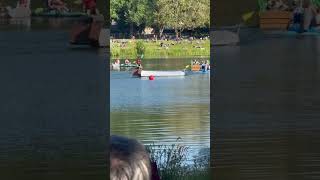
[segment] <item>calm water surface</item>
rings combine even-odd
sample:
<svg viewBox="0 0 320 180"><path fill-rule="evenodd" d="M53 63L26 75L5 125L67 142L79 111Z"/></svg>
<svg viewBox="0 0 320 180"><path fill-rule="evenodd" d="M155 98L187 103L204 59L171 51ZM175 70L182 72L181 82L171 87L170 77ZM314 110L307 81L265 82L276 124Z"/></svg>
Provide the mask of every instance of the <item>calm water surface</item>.
<svg viewBox="0 0 320 180"><path fill-rule="evenodd" d="M146 79L135 78L131 77L131 71L111 71L110 93L111 103L111 133L115 134L119 134L136 138L147 144L154 144L170 145L177 142L177 138L181 137L183 139L179 143L188 146L190 154L188 158L191 160L194 155L201 149L210 147L210 113L210 78L209 74L199 74L177 78L156 78L153 82ZM190 59L151 59L142 61L144 68L150 70L180 70L190 63Z"/></svg>
<svg viewBox="0 0 320 180"><path fill-rule="evenodd" d="M68 48L70 21L59 21L59 26L52 26L57 24L57 20L50 22L33 20L30 27L9 25L1 25L0 36L0 51L1 55L0 68L0 80L1 84L0 93L1 104L0 113L0 179L13 180L17 179L48 180L65 180L76 179L80 180L105 179L106 175L106 160L105 153L107 120L105 106L106 89L105 85L106 75L105 68L107 55L106 50L80 49Z"/></svg>
<svg viewBox="0 0 320 180"><path fill-rule="evenodd" d="M237 47L218 47L214 49L217 68L215 72L213 113L215 118L212 130L213 152L214 156L213 161L216 179L233 180L243 179L276 180L320 179L320 133L320 105L320 70L320 48L320 38L313 36L287 36L263 35L256 32L251 32L250 39Z"/></svg>

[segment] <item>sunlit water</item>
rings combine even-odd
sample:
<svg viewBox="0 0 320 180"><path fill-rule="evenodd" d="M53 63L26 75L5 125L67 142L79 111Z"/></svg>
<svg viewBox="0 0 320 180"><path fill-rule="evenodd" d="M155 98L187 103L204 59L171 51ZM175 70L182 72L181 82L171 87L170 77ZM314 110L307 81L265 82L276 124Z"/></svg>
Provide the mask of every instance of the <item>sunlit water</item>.
<svg viewBox="0 0 320 180"><path fill-rule="evenodd" d="M107 120L105 106L106 89L104 85L106 81L105 62L107 55L104 49L97 50L88 48L80 49L75 49L68 46L69 37L70 21L61 21L57 20L45 21L41 23L36 20L32 21L31 26L27 27L23 25L2 25L0 33L0 50L1 54L0 63L0 80L1 84L0 93L1 104L0 113L0 179L13 180L17 179L44 180L67 180L76 179L80 180L105 179L106 175L106 156L105 158L107 131ZM53 26L58 22L63 23L58 26Z"/></svg>
<svg viewBox="0 0 320 180"><path fill-rule="evenodd" d="M233 180L242 179L265 180L320 179L319 169L320 165L319 137L320 127L319 120L320 114L319 87L319 72L320 38L315 36L302 36L264 35L255 30L245 35L245 41L237 47L218 47L214 49L216 68L214 82L214 95L213 112L215 117L212 130L213 154L214 173L216 179Z"/></svg>
<svg viewBox="0 0 320 180"><path fill-rule="evenodd" d="M195 154L196 156L200 149L209 148L210 136L210 106L210 75L201 73L183 77L162 78L158 77L152 81L147 79L133 78L130 71L119 71L121 72L111 71L110 88L111 108L111 133L115 134L119 134L136 138L147 144L168 145L181 143L189 148L189 158L190 162ZM190 63L190 59L161 59L157 60L143 60L144 69L153 70L180 70ZM177 143L178 137L182 138Z"/></svg>

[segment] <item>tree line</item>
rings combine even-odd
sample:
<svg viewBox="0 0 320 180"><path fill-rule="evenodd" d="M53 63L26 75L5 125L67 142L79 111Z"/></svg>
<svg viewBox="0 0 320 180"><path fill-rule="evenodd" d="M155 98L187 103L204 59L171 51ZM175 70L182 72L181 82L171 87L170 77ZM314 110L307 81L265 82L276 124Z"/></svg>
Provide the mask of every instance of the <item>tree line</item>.
<svg viewBox="0 0 320 180"><path fill-rule="evenodd" d="M160 37L162 36L163 32L166 28L174 30L177 38L181 37L181 33L185 30L193 30L197 28L209 28L210 24L210 0L111 0L110 16L111 20L117 22L121 26L130 27L130 33L132 34L134 26L141 32L145 27L151 27L156 30Z"/></svg>

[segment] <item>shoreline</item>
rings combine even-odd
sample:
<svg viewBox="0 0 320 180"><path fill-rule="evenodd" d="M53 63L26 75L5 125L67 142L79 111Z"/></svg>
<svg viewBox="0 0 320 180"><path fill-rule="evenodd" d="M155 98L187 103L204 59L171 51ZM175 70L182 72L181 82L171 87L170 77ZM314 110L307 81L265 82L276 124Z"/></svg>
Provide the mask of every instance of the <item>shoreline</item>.
<svg viewBox="0 0 320 180"><path fill-rule="evenodd" d="M126 39L124 40L119 40L115 42L113 39L110 43L110 51L111 53L110 58L113 59L117 58L124 59L128 58L131 59L135 59L138 57L137 48L137 42L141 43L142 45L144 57L143 59L160 59L166 58L164 59L175 58L210 58L210 39L202 40L198 39L190 41L191 40L183 40L178 42L173 40L167 40L169 41L162 40L152 41L142 40L144 39L132 40Z"/></svg>

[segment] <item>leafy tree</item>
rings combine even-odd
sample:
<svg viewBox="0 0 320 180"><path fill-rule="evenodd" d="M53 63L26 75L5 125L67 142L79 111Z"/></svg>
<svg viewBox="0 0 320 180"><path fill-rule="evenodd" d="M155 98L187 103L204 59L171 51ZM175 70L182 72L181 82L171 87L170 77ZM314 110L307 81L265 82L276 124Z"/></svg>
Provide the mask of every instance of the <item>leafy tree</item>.
<svg viewBox="0 0 320 180"><path fill-rule="evenodd" d="M143 0L111 0L111 19L117 21L130 25L130 31L132 34L134 26L141 27L147 26L151 26L159 31L160 38L165 28L171 28L175 30L176 36L177 38L181 36L181 32L186 29L193 29L201 27L209 27L210 21L210 0Z"/></svg>
<svg viewBox="0 0 320 180"><path fill-rule="evenodd" d="M170 0L154 0L152 4L152 8L154 12L153 15L153 23L155 27L159 32L159 36L161 39L165 27L169 26L168 19L169 21L171 11L169 3L170 3Z"/></svg>
<svg viewBox="0 0 320 180"><path fill-rule="evenodd" d="M195 1L191 1L190 3L191 5L189 8L190 15L188 16L191 18L188 18L187 28L192 29L202 27L209 27L210 23L210 1L208 0L199 0Z"/></svg>
<svg viewBox="0 0 320 180"><path fill-rule="evenodd" d="M115 21L119 19L120 17L119 15L121 10L122 10L125 4L125 0L111 0L110 3L110 14L111 20L114 20Z"/></svg>
<svg viewBox="0 0 320 180"><path fill-rule="evenodd" d="M168 19L168 26L174 29L176 34L176 38L178 38L181 36L181 32L186 28L188 27L188 23L190 16L190 6L189 1L191 0L170 0L169 6L171 7L169 9L170 13Z"/></svg>

